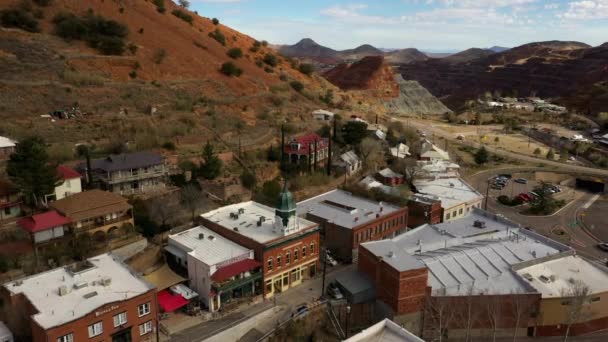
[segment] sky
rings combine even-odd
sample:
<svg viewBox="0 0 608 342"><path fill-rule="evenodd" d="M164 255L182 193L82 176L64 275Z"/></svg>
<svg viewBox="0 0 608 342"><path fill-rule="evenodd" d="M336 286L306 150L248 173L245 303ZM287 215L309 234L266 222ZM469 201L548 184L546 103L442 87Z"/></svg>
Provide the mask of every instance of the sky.
<svg viewBox="0 0 608 342"><path fill-rule="evenodd" d="M552 40L569 40L580 41L595 46L608 41L608 0L369 0L365 1L319 0L191 0L191 9L206 17L217 17L222 23L260 40L266 40L273 44L294 44L303 38L311 38L320 44L336 49L353 48L362 44L370 44L380 48L405 48L412 47L431 52L451 52L474 47L485 48L493 46L513 47L530 42Z"/></svg>

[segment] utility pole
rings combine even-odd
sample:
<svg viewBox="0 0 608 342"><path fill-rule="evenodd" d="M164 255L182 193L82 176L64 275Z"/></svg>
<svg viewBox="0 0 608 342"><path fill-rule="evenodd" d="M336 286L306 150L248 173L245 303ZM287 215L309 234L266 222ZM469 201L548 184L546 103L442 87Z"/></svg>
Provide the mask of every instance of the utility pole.
<svg viewBox="0 0 608 342"><path fill-rule="evenodd" d="M487 211L488 201L489 197L490 180L492 178L488 178L487 183L486 194L484 206L484 210Z"/></svg>
<svg viewBox="0 0 608 342"><path fill-rule="evenodd" d="M321 298L322 298L324 294L325 290L325 281L326 277L327 261L326 263L327 257L327 249L324 249L322 264L323 262L322 286L320 299Z"/></svg>
<svg viewBox="0 0 608 342"><path fill-rule="evenodd" d="M331 176L332 158L332 135L331 130L330 130L328 142L328 152L327 169L326 171L328 176Z"/></svg>

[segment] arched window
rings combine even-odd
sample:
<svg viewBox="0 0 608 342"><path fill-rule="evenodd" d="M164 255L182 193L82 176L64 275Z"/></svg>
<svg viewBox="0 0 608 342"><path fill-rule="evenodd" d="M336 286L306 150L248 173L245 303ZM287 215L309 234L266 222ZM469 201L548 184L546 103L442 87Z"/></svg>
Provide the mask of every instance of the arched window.
<svg viewBox="0 0 608 342"><path fill-rule="evenodd" d="M282 258L281 254L278 254L276 260L277 268L280 267L281 267L281 258Z"/></svg>
<svg viewBox="0 0 608 342"><path fill-rule="evenodd" d="M300 249L296 248L294 250L294 262L298 260L299 256L299 250Z"/></svg>
<svg viewBox="0 0 608 342"><path fill-rule="evenodd" d="M285 259L285 264L288 265L290 263L291 259L291 255L289 251L287 253L286 251L285 257L286 261Z"/></svg>
<svg viewBox="0 0 608 342"><path fill-rule="evenodd" d="M306 251L307 247L305 246L303 246L302 249L302 258L305 258L306 256Z"/></svg>
<svg viewBox="0 0 608 342"><path fill-rule="evenodd" d="M313 241L310 246L310 252L311 256L313 254L315 254L315 244Z"/></svg>
<svg viewBox="0 0 608 342"><path fill-rule="evenodd" d="M274 258L270 257L268 259L267 265L268 271L272 271L273 265L273 259Z"/></svg>

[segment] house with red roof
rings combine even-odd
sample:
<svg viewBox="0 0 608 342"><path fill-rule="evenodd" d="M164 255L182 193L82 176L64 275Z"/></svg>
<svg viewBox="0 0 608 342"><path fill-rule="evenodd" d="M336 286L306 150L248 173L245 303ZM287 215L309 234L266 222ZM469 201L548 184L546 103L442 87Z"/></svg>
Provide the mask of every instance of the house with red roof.
<svg viewBox="0 0 608 342"><path fill-rule="evenodd" d="M81 176L78 172L71 168L65 165L59 165L56 170L57 172L58 182L55 188L53 193L45 196L45 202L47 203L65 198L74 194L82 192Z"/></svg>
<svg viewBox="0 0 608 342"><path fill-rule="evenodd" d="M15 185L4 179L0 178L0 222L7 220L12 220L21 215L22 213L21 207L22 201L23 196L19 190Z"/></svg>
<svg viewBox="0 0 608 342"><path fill-rule="evenodd" d="M32 242L36 244L46 242L54 239L63 237L67 228L67 226L71 221L70 219L53 210L47 212L30 216L20 219L17 223L20 227L30 235Z"/></svg>
<svg viewBox="0 0 608 342"><path fill-rule="evenodd" d="M323 167L329 155L329 139L321 137L315 133L310 133L305 135L293 138L283 147L283 152L286 156L288 161L293 164L303 165L307 165L309 169L313 169L317 167Z"/></svg>

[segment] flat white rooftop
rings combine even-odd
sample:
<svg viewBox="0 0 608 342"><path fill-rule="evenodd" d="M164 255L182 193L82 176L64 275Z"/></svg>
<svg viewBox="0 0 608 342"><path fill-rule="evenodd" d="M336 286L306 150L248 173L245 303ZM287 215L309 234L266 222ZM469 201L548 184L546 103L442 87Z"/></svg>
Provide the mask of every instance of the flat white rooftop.
<svg viewBox="0 0 608 342"><path fill-rule="evenodd" d="M232 241L225 238L211 230L203 226L199 226L174 235L169 235L169 246L175 246L181 250L208 265L215 265L239 256L248 254L252 251Z"/></svg>
<svg viewBox="0 0 608 342"><path fill-rule="evenodd" d="M432 295L465 295L469 293L499 294L536 292L537 291L512 269L516 265L549 256L571 253L570 247L521 228L500 217L475 209L463 219L437 225L424 225L391 239L364 243L364 247L377 256L382 256L384 261L399 271L428 267L428 285L432 287ZM485 228L474 227L474 221L485 221Z"/></svg>
<svg viewBox="0 0 608 342"><path fill-rule="evenodd" d="M237 232L242 235L260 243L264 243L284 237L283 233L278 229L275 228L275 209L253 201L249 201L241 203L225 206L201 215L202 217L223 227ZM317 224L303 218L297 217L297 223L300 229L307 229L318 225ZM231 213L238 213L239 209L242 209L242 213L238 215L238 219L231 218ZM259 227L257 224L263 216L264 220Z"/></svg>
<svg viewBox="0 0 608 342"><path fill-rule="evenodd" d="M442 201L442 207L446 209L465 203L472 203L483 199L482 195L460 178L440 178L433 180L420 180L414 182L416 189L419 193L432 195L438 198Z"/></svg>
<svg viewBox="0 0 608 342"><path fill-rule="evenodd" d="M384 202L377 202L355 196L348 192L342 190L336 189L301 202L297 203L297 211L299 216L304 216L308 213L315 216L322 218L337 225L347 228L353 228L370 222L377 219L376 215L380 215L380 217L394 213L401 208Z"/></svg>
<svg viewBox="0 0 608 342"><path fill-rule="evenodd" d="M385 319L377 323L355 335L343 341L345 342L425 342L423 340L389 319Z"/></svg>
<svg viewBox="0 0 608 342"><path fill-rule="evenodd" d="M128 300L143 294L155 288L136 275L116 257L110 254L104 254L88 259L88 268L83 267L70 270L69 266L55 269L25 278L7 283L3 285L11 294L24 294L39 312L31 317L43 328L47 329L64 324L82 317L107 304ZM67 293L60 296L60 289L64 285ZM104 286L104 280L109 281Z"/></svg>
<svg viewBox="0 0 608 342"><path fill-rule="evenodd" d="M533 287L540 292L543 298L560 297L565 297L575 282L581 282L589 287L591 293L599 293L608 291L608 273L604 268L594 264L578 256L570 256L549 261L520 269L516 272L521 276Z"/></svg>

